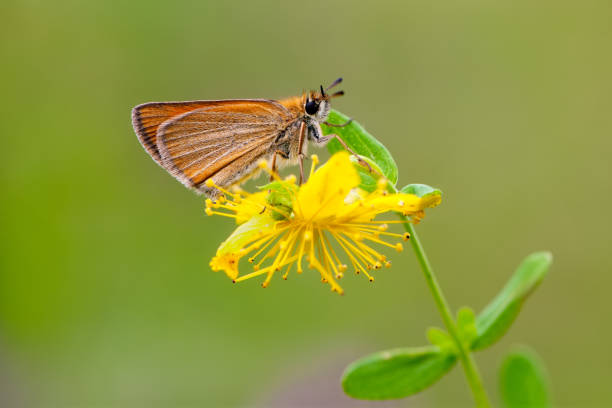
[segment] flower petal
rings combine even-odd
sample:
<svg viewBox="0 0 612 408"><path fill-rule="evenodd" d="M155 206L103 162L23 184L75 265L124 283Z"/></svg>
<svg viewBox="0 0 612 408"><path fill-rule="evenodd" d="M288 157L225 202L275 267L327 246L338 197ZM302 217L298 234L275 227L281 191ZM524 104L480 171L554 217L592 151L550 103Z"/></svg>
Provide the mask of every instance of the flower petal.
<svg viewBox="0 0 612 408"><path fill-rule="evenodd" d="M273 231L276 221L268 216L257 215L239 226L219 247L214 258L211 260L210 265L214 271L223 270L231 279L235 279L238 275L238 261L245 255L244 248Z"/></svg>
<svg viewBox="0 0 612 408"><path fill-rule="evenodd" d="M314 218L312 217L325 218L334 215L339 208L344 205L344 201L351 190L359 185L360 181L358 174L349 158L349 154L344 152L333 155L326 164L320 167L300 189L296 197L297 202L294 206L294 210L297 216L309 220Z"/></svg>

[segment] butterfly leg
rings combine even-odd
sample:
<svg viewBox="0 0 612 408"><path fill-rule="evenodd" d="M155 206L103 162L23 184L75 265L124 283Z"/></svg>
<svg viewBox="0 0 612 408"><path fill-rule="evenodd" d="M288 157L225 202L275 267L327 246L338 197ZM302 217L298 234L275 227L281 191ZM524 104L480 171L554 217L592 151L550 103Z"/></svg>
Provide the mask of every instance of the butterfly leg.
<svg viewBox="0 0 612 408"><path fill-rule="evenodd" d="M270 174L270 182L274 181L274 177L273 175L276 171L276 159L278 152L279 151L275 151L273 154L271 164L271 170L272 174Z"/></svg>
<svg viewBox="0 0 612 408"><path fill-rule="evenodd" d="M306 124L302 121L300 125L298 136L298 159L300 174L299 181L299 185L301 185L304 179L303 162L305 156L303 152L303 147L304 141L306 134L305 129L306 131Z"/></svg>
<svg viewBox="0 0 612 408"><path fill-rule="evenodd" d="M305 156L304 154L300 152L298 158L300 159L298 160L299 166L300 175L299 180L299 185L301 185L304 177L303 163Z"/></svg>
<svg viewBox="0 0 612 408"><path fill-rule="evenodd" d="M272 174L270 175L270 181L274 181L274 177L275 176L271 175L277 172L276 165L276 161L277 155L283 157L284 159L288 159L289 158L288 153L282 150L277 150L273 153L271 165L271 170Z"/></svg>
<svg viewBox="0 0 612 408"><path fill-rule="evenodd" d="M374 170L368 162L364 160L348 146L342 138L336 134L331 134L321 137L315 141L317 144L324 145L328 143L333 137L340 142L344 148L346 150L350 153L357 158L358 162L363 166L367 168L370 173L379 173Z"/></svg>

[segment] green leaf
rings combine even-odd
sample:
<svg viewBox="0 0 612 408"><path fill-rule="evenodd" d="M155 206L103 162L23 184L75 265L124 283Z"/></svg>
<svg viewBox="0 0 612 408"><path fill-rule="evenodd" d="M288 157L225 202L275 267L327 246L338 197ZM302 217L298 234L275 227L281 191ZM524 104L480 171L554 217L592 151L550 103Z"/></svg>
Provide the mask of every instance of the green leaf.
<svg viewBox="0 0 612 408"><path fill-rule="evenodd" d="M546 274L552 261L552 254L548 252L538 252L530 255L522 262L512 277L496 298L491 301L477 317L476 324L478 336L472 345L472 350L478 350L489 346L501 338L509 328L518 315L524 302L542 280Z"/></svg>
<svg viewBox="0 0 612 408"><path fill-rule="evenodd" d="M382 143L381 143L370 134L356 121L352 121L349 125L342 127L330 127L322 124L322 130L325 135L332 134L336 134L357 154L370 159L376 163L389 182L395 185L398 179L398 171L397 166L390 153ZM327 120L329 123L338 124L346 123L349 119L346 115L332 109ZM345 149L338 140L333 139L327 145L328 150L332 154Z"/></svg>
<svg viewBox="0 0 612 408"><path fill-rule="evenodd" d="M548 386L549 382L547 374L544 365L535 352L530 349L523 347L508 354L502 363L500 370L500 390L502 401L505 407L510 408L543 408L551 406Z"/></svg>
<svg viewBox="0 0 612 408"><path fill-rule="evenodd" d="M359 156L370 165L374 171L379 173L378 174L370 172L369 169L361 165L357 157L351 155L350 159L357 171L360 177L361 181L359 188L360 188L368 192L373 192L377 187L377 182L383 172L374 161L366 157Z"/></svg>
<svg viewBox="0 0 612 408"><path fill-rule="evenodd" d="M458 310L457 317L457 327L459 334L460 340L469 347L477 337L477 331L474 311L468 307L464 307Z"/></svg>
<svg viewBox="0 0 612 408"><path fill-rule="evenodd" d="M354 398L373 400L392 399L402 398L416 393L433 384L452 368L456 361L456 355L443 352L434 346L417 348L402 348L379 352L358 360L349 365L343 374L342 385L345 393Z"/></svg>
<svg viewBox="0 0 612 408"><path fill-rule="evenodd" d="M439 347L441 351L445 352L456 353L456 348L454 343L452 339L448 333L442 329L437 327L432 327L427 330L427 338L431 344Z"/></svg>
<svg viewBox="0 0 612 408"><path fill-rule="evenodd" d="M413 194L421 198L429 196L441 195L442 194L441 190L432 187L424 184L410 184L403 187L400 192L408 194Z"/></svg>

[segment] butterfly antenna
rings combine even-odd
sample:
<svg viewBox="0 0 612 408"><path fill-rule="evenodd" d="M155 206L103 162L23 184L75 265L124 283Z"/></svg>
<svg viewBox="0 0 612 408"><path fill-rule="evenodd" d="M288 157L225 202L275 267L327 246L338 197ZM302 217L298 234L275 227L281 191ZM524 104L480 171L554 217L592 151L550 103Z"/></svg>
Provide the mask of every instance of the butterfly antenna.
<svg viewBox="0 0 612 408"><path fill-rule="evenodd" d="M344 91L339 91L337 92L333 93L335 94L330 95L330 99L331 98L342 96L345 94Z"/></svg>
<svg viewBox="0 0 612 408"><path fill-rule="evenodd" d="M341 83L343 79L341 77L337 79L332 83L332 84L328 86L325 90L328 90L332 88Z"/></svg>

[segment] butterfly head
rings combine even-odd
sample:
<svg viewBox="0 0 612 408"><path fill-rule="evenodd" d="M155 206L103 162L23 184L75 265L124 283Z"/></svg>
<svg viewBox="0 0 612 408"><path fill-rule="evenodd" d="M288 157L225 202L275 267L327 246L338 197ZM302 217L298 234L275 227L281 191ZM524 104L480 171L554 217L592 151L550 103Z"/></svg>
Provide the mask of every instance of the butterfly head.
<svg viewBox="0 0 612 408"><path fill-rule="evenodd" d="M315 91L311 91L307 96L304 103L304 110L307 115L315 119L316 121L321 122L325 121L329 113L331 107L330 102L332 98L344 95L344 91L339 91L332 94L328 94L325 92L342 82L342 78L337 78L331 85L324 89L322 85L320 87L320 92Z"/></svg>

